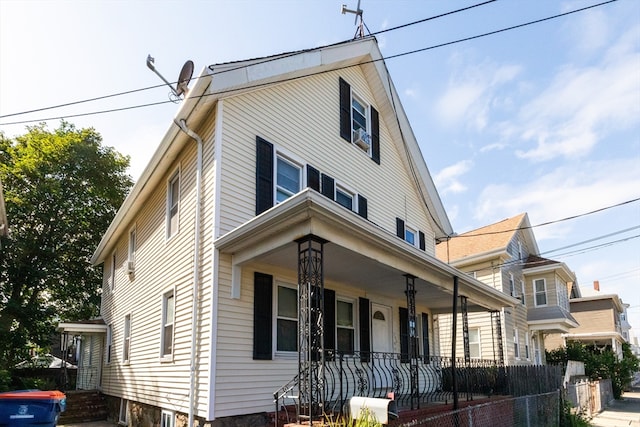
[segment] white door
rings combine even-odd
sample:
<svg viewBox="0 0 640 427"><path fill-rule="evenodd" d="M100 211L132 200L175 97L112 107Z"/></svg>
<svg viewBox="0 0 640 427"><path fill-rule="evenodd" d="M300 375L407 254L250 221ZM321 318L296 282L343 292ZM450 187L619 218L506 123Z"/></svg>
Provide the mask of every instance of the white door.
<svg viewBox="0 0 640 427"><path fill-rule="evenodd" d="M371 309L372 323L371 327L372 333L372 352L377 353L393 353L392 334L392 312L391 307L383 305L372 303ZM379 354L374 354L371 360L373 371L370 379L372 382L372 391L376 397L385 397L387 393L393 391L393 361L392 357Z"/></svg>

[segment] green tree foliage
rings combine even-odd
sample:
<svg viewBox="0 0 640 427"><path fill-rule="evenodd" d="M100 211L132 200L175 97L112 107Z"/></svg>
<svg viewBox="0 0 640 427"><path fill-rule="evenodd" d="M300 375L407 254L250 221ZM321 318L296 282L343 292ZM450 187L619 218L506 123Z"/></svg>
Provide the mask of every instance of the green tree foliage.
<svg viewBox="0 0 640 427"><path fill-rule="evenodd" d="M622 346L623 352L623 359L619 361L617 355L609 348L602 350L577 342L570 341L565 348L559 348L546 353L547 361L550 364L561 364L566 365L569 360L580 361L585 363L585 374L593 380L610 378L612 382L613 393L616 400L621 397L624 390L630 383L633 377L634 373L638 371L639 365L638 358L632 353L630 345L624 342Z"/></svg>
<svg viewBox="0 0 640 427"><path fill-rule="evenodd" d="M3 184L7 214L11 233L9 237L2 238L0 254L0 368L9 367L24 357L28 342L46 347L56 321L85 319L98 315L99 309L102 271L89 264L92 254L131 186L132 181L126 170L129 164L129 158L102 144L102 137L93 129L76 129L74 125L64 122L55 130L50 132L44 124L27 128L28 133L11 140L0 133L0 179Z"/></svg>

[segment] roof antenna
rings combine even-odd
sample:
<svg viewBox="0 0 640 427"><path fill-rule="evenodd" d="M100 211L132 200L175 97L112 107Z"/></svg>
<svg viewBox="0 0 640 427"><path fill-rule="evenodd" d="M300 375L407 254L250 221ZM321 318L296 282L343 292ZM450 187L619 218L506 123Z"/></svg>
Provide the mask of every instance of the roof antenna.
<svg viewBox="0 0 640 427"><path fill-rule="evenodd" d="M146 62L148 68L159 76L171 90L169 97L172 102L176 103L181 100L181 95L186 95L188 91L188 85L193 74L194 64L190 59L186 61L181 70L175 88L173 87L171 83L164 78L155 68L154 63L154 58L148 55Z"/></svg>
<svg viewBox="0 0 640 427"><path fill-rule="evenodd" d="M358 25L356 32L353 39L358 38L363 38L364 36L363 10L360 8L360 4L361 0L358 0L357 6L355 10L347 9L347 5L343 4L341 8L341 14L351 13L355 15L354 25L357 25ZM358 16L360 19L360 23L358 24Z"/></svg>

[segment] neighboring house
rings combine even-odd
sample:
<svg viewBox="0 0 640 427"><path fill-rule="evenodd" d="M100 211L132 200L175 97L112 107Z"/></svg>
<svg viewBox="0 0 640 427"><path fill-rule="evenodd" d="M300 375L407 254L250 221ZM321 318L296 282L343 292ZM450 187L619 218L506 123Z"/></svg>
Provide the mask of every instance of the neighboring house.
<svg viewBox="0 0 640 427"><path fill-rule="evenodd" d="M0 180L0 237L4 236L8 236L9 232L9 226L6 212L6 208L4 198L2 182ZM1 249L1 243L0 246Z"/></svg>
<svg viewBox="0 0 640 427"><path fill-rule="evenodd" d="M538 247L527 214L524 213L493 224L461 234L439 243L436 247L437 257L498 290L519 300L518 304L490 314L484 313L470 314L468 319L469 357L473 359L493 359L509 365L537 365L545 363L544 351L546 334L555 332L564 333L579 325L569 311L569 292L579 292L574 275L565 264L538 256ZM444 354L451 346L452 334L450 328L451 316L446 314L437 317L440 328L439 342ZM464 333L464 324L458 328L458 334ZM458 343L464 342L457 338Z"/></svg>
<svg viewBox="0 0 640 427"><path fill-rule="evenodd" d="M601 349L609 348L621 359L623 355L622 350L622 343L629 342L622 333L627 333L631 327L626 320L626 306L617 294L605 294L600 291L599 281L595 281L592 289L582 289L583 296L569 299L571 312L580 325L569 333L555 334L548 336L545 349L550 350L565 346L568 341L579 341L585 344ZM622 323L626 324L623 330Z"/></svg>
<svg viewBox="0 0 640 427"><path fill-rule="evenodd" d="M451 235L451 227L374 38L367 38L320 48L207 67L196 80L152 159L120 209L95 252L93 262L104 267L101 315L108 331L100 387L111 403L119 402L121 423L140 412L156 413L163 427L173 425L177 416L208 421L274 411L274 392L290 382L299 393L298 399L316 411L318 378L343 360L360 373L359 393L395 391L399 395L409 393L409 380L398 377L403 372L416 373L437 354L432 316L452 310L455 292L465 300L468 311L499 310L518 301L435 258L435 241ZM323 382L327 396L338 394L338 383ZM420 387L441 388L438 379L420 380ZM381 370L370 370L373 360Z"/></svg>

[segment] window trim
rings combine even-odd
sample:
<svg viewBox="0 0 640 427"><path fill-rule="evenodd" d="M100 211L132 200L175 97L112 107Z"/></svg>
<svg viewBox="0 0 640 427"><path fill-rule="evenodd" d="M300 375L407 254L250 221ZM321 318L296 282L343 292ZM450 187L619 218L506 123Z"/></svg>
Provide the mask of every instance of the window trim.
<svg viewBox="0 0 640 427"><path fill-rule="evenodd" d="M135 263L137 246L137 228L135 224L130 228L128 238L129 236L128 245L128 256L127 258L128 262L132 262Z"/></svg>
<svg viewBox="0 0 640 427"><path fill-rule="evenodd" d="M519 340L519 332L518 330L515 326L513 330L514 331L513 335L514 351L514 355L516 360L520 360L521 356L521 352Z"/></svg>
<svg viewBox="0 0 640 427"><path fill-rule="evenodd" d="M175 286L162 293L161 317L160 334L160 347L159 355L161 361L172 361L175 353L175 339L176 309L176 303L177 299ZM167 313L167 302L170 297L173 297L173 318L171 324L172 328L171 335L171 353L165 353L165 330L168 325L166 317Z"/></svg>
<svg viewBox="0 0 640 427"><path fill-rule="evenodd" d="M296 330L298 329L299 319L299 299L298 290L296 285L280 280L274 279L273 306L273 314L274 318L273 327L273 342L274 344L272 349L274 356L286 358L290 358L297 357L298 353L298 344L296 340L296 350L278 350L278 322L281 317L278 311L278 296L280 287L294 290L297 296L296 303L296 318L293 318L281 316L283 320L291 321L295 320L296 324Z"/></svg>
<svg viewBox="0 0 640 427"><path fill-rule="evenodd" d="M179 166L173 172L167 180L166 211L166 234L165 238L167 242L180 233L180 228L181 186L182 188L181 169ZM173 197L173 187L176 180L178 181L177 189L178 193L176 198L176 203L172 205ZM176 220L175 230L172 230L171 224L172 220L172 212L174 205L176 209L175 217L176 215Z"/></svg>
<svg viewBox="0 0 640 427"><path fill-rule="evenodd" d="M130 362L131 352L131 313L127 313L124 318L123 333L123 338L122 359L124 364L128 364Z"/></svg>
<svg viewBox="0 0 640 427"><path fill-rule="evenodd" d="M525 281L522 279L520 279L521 298L521 301L522 305L526 305L526 298L525 285Z"/></svg>
<svg viewBox="0 0 640 427"><path fill-rule="evenodd" d="M548 297L547 292L546 279L545 278L542 278L538 279L533 279L534 302L534 307L543 307L548 305ZM538 295L540 294L544 294L545 300L544 304L539 304L538 301ZM536 283L539 281L542 281L543 287L544 285L544 290L542 291L538 291Z"/></svg>
<svg viewBox="0 0 640 427"><path fill-rule="evenodd" d="M509 273L509 290L510 294L512 297L516 297L515 279L513 273Z"/></svg>
<svg viewBox="0 0 640 427"><path fill-rule="evenodd" d="M530 344L529 339L529 332L526 332L525 335L525 357L527 360L531 360Z"/></svg>
<svg viewBox="0 0 640 427"><path fill-rule="evenodd" d="M482 349L481 344L482 346L481 333L481 328L479 327L471 327L473 328L469 328L469 332L473 331L471 330L476 330L477 332L478 341L476 342L472 342L470 338L471 338L471 334L470 332L469 335L469 341L470 357L473 359L482 359ZM472 355L471 349L472 345L477 345L478 351L478 356L472 356L471 353Z"/></svg>
<svg viewBox="0 0 640 427"><path fill-rule="evenodd" d="M175 423L176 413L173 411L168 410L164 409L161 409L161 422L160 427L175 427ZM165 416L168 416L170 421L167 423L165 423Z"/></svg>
<svg viewBox="0 0 640 427"><path fill-rule="evenodd" d="M419 243L419 232L416 228L411 226L406 224L405 222L404 237L404 241L410 244L411 246L418 247ZM413 236L413 242L409 241L407 238L407 233L411 233Z"/></svg>
<svg viewBox="0 0 640 427"><path fill-rule="evenodd" d="M351 87L350 106L350 114L351 118L350 125L351 143L371 158L372 153L371 130L371 104L365 101L363 97L361 96ZM369 138L369 142L366 151L355 142L355 134L356 130L354 127L355 118L354 120L354 101L361 105L365 112L364 116L365 124L364 128L360 127L358 129L364 129Z"/></svg>
<svg viewBox="0 0 640 427"><path fill-rule="evenodd" d="M300 192L306 186L302 183L306 183L306 163L287 153L283 150L276 147L275 146L274 153L273 182L273 206L283 202L294 195ZM278 194L279 190L278 179L278 160L281 159L285 162L293 166L298 168L298 190L290 194L282 201L278 201ZM290 190L283 187L284 193L289 193Z"/></svg>
<svg viewBox="0 0 640 427"><path fill-rule="evenodd" d="M352 347L354 352L358 351L358 332L359 328L358 321L357 305L355 299L340 295L336 295L335 304L336 304L335 313L335 345L336 351L343 351L338 348L338 329L349 329L353 331L353 338ZM352 325L351 327L338 325L338 306L339 302L351 304Z"/></svg>
<svg viewBox="0 0 640 427"><path fill-rule="evenodd" d="M118 417L118 424L121 425L127 426L128 425L129 417L129 403L128 399L120 398L120 405ZM124 410L124 414L123 413L123 408ZM124 418L123 420L123 414Z"/></svg>
<svg viewBox="0 0 640 427"><path fill-rule="evenodd" d="M112 324L108 324L110 325L107 325L106 346L106 362L104 362L108 365L112 362L113 340L113 329Z"/></svg>

